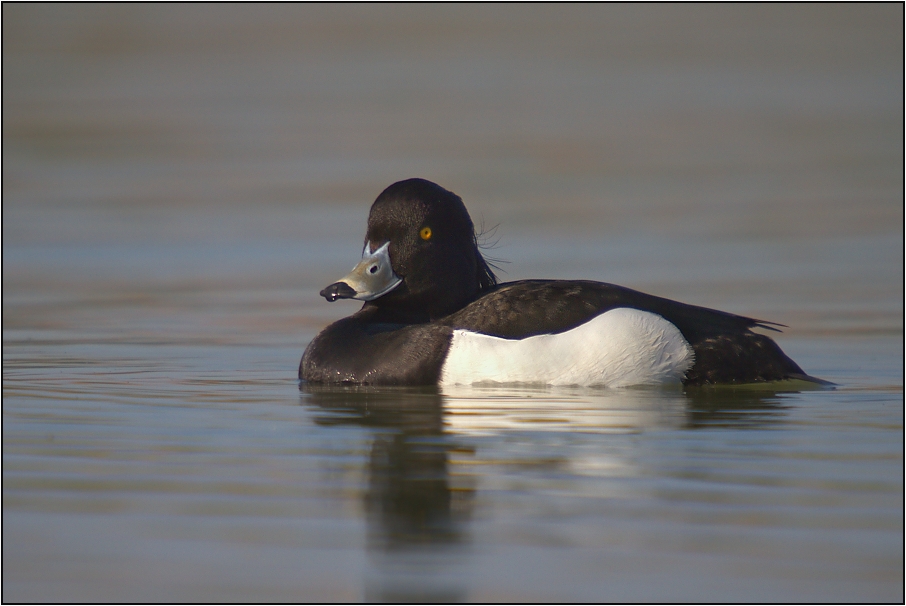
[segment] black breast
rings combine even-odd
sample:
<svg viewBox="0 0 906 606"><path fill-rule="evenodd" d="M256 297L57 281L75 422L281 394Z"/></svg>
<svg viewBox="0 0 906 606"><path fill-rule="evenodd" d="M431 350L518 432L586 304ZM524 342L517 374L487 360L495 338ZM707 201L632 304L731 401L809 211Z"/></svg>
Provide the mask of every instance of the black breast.
<svg viewBox="0 0 906 606"><path fill-rule="evenodd" d="M300 362L299 379L315 383L343 383L365 385L432 385L438 382L442 365L450 344L452 331L449 327L437 324L419 324L405 325L368 322L360 312L326 327L309 345Z"/></svg>

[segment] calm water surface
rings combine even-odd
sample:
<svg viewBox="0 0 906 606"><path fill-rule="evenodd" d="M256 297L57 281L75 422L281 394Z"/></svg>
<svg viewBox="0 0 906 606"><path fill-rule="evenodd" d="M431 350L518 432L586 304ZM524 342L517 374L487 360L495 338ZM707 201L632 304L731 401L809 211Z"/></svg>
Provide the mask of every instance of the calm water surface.
<svg viewBox="0 0 906 606"><path fill-rule="evenodd" d="M903 137L902 6L656 8L626 6L512 11L497 7L229 7L5 5L3 27L3 600L14 601L903 601ZM834 390L493 388L419 389L318 388L297 383L295 370L304 347L322 326L357 309L355 302L325 303L316 292L350 269L360 252L368 206L384 186L418 174L462 194L505 281L537 276L597 279L789 325L777 341L807 372L839 384Z"/></svg>

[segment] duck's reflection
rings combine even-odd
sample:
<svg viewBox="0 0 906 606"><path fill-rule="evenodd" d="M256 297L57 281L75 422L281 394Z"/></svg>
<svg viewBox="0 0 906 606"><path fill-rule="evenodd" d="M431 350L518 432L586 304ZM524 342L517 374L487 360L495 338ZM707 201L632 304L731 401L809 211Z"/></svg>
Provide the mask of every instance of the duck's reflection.
<svg viewBox="0 0 906 606"><path fill-rule="evenodd" d="M693 429L715 428L736 429L748 429L763 428L782 423L788 414L786 400L791 390L782 391L783 385L778 385L768 389L735 388L730 387L702 388L689 389L685 392L686 402L686 427Z"/></svg>
<svg viewBox="0 0 906 606"><path fill-rule="evenodd" d="M324 425L355 424L375 429L367 468L368 476L364 500L368 532L367 545L372 555L381 555L373 563L377 569L366 584L365 596L368 601L415 602L463 602L465 594L455 576L455 564L451 550L442 548L462 544L467 536L466 523L470 515L473 490L467 486L452 486L449 468L449 452L457 447L444 432L443 413L443 398L436 389L382 389L354 387L321 387L302 384L303 401L326 413L316 421Z"/></svg>
<svg viewBox="0 0 906 606"><path fill-rule="evenodd" d="M469 486L451 484L449 453L470 448L456 436L530 430L601 432L709 428L759 428L782 422L786 414L783 392L776 389L697 389L685 390L633 389L613 390L477 387L448 388L443 395L435 388L390 388L318 386L302 383L302 402L326 413L316 418L319 424L354 424L374 429L368 468L368 486L364 500L369 522L369 546L386 550L430 544L450 544L462 541L473 492Z"/></svg>
<svg viewBox="0 0 906 606"><path fill-rule="evenodd" d="M657 388L617 389L530 387L492 387L468 386L445 389L445 422L448 432L461 434L511 432L522 429L531 431L594 432L605 433L673 429L677 430L715 427L744 429L762 427L783 421L786 415L785 393L791 390L782 383L769 387L665 389Z"/></svg>
<svg viewBox="0 0 906 606"><path fill-rule="evenodd" d="M332 413L318 418L319 424L357 424L375 428L368 466L368 486L364 500L368 521L369 547L390 550L420 545L457 543L463 539L462 521L468 516L470 491L460 486L451 488L448 466L448 452L456 447L444 433L443 412L443 398L436 389L387 389L344 387L321 387L302 385L307 402Z"/></svg>
<svg viewBox="0 0 906 606"><path fill-rule="evenodd" d="M323 425L360 425L373 430L364 500L368 532L367 547L377 558L378 580L366 586L366 598L377 601L458 601L466 595L451 576L451 547L468 543L468 529L478 477L473 473L451 473L451 453L456 452L455 461L480 459L488 453L470 452L471 435L520 435L522 429L527 440L541 431L600 434L603 441L608 433L719 428L756 428L782 423L787 414L783 393L777 390L715 389L675 390L641 389L608 390L523 388L456 388L442 394L435 388L325 387L301 384L302 403L320 412L315 421ZM630 453L602 447L596 460L591 462L587 447L579 453L558 453L578 469L618 470L622 476L633 474ZM478 444L494 444L481 437Z"/></svg>

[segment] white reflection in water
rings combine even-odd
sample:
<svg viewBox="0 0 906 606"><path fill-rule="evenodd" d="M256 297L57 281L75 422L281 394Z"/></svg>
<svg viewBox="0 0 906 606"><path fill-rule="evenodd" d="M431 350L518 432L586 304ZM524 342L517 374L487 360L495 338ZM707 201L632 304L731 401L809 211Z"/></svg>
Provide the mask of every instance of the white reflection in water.
<svg viewBox="0 0 906 606"><path fill-rule="evenodd" d="M485 434L508 430L614 432L661 428L680 428L687 424L687 399L679 389L642 388L628 389L615 389L521 388L516 387L498 388L457 386L444 388L445 423L449 432L466 434Z"/></svg>

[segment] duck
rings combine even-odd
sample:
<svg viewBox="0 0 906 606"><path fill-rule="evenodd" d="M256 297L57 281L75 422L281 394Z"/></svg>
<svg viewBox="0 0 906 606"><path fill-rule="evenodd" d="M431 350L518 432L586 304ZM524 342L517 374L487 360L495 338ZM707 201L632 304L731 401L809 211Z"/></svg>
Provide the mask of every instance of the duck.
<svg viewBox="0 0 906 606"><path fill-rule="evenodd" d="M482 254L472 219L460 197L427 179L413 178L391 184L374 200L368 216L361 260L349 274L319 292L329 303L345 298L364 302L360 310L327 326L306 346L297 374L302 383L389 386L426 386L531 384L616 387L676 385L688 387L728 384L737 385L799 380L819 384L827 382L808 375L770 338L752 329L780 330L783 325L671 300L617 285L588 280L532 279L500 283Z"/></svg>

